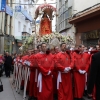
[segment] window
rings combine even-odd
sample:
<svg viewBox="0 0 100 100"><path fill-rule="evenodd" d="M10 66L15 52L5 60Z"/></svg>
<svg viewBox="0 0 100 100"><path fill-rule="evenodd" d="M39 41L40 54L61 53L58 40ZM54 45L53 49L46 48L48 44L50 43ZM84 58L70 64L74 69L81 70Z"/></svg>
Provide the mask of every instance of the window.
<svg viewBox="0 0 100 100"><path fill-rule="evenodd" d="M21 23L22 22L18 21L18 32L22 31L21 30Z"/></svg>
<svg viewBox="0 0 100 100"><path fill-rule="evenodd" d="M23 32L26 32L26 25L24 25L23 30Z"/></svg>
<svg viewBox="0 0 100 100"><path fill-rule="evenodd" d="M31 12L29 10L29 15L31 15Z"/></svg>
<svg viewBox="0 0 100 100"><path fill-rule="evenodd" d="M63 14L63 21L64 19L64 12Z"/></svg>
<svg viewBox="0 0 100 100"><path fill-rule="evenodd" d="M31 29L29 27L29 34L31 34Z"/></svg>
<svg viewBox="0 0 100 100"><path fill-rule="evenodd" d="M65 8L68 8L68 0L66 0L65 3Z"/></svg>
<svg viewBox="0 0 100 100"><path fill-rule="evenodd" d="M66 10L65 3L63 6L63 12L67 11Z"/></svg>
<svg viewBox="0 0 100 100"><path fill-rule="evenodd" d="M63 19L63 13L61 16L61 22Z"/></svg>
<svg viewBox="0 0 100 100"><path fill-rule="evenodd" d="M68 14L70 18L72 14L72 7L71 7L69 8L68 9Z"/></svg>
<svg viewBox="0 0 100 100"><path fill-rule="evenodd" d="M19 0L19 4L21 4L21 0Z"/></svg>
<svg viewBox="0 0 100 100"><path fill-rule="evenodd" d="M66 18L66 27L68 24L68 20Z"/></svg>
<svg viewBox="0 0 100 100"><path fill-rule="evenodd" d="M7 5L9 3L8 0L6 0Z"/></svg>
<svg viewBox="0 0 100 100"><path fill-rule="evenodd" d="M59 6L60 8L62 4L62 0L59 0Z"/></svg>
<svg viewBox="0 0 100 100"><path fill-rule="evenodd" d="M64 20L63 22L63 29L64 27Z"/></svg>
<svg viewBox="0 0 100 100"><path fill-rule="evenodd" d="M27 8L25 4L24 6L24 10L28 11L27 10Z"/></svg>
<svg viewBox="0 0 100 100"><path fill-rule="evenodd" d="M69 16L68 9L65 13L65 18L66 20Z"/></svg>
<svg viewBox="0 0 100 100"><path fill-rule="evenodd" d="M5 14L5 22L4 33L7 34L7 20L8 14Z"/></svg>
<svg viewBox="0 0 100 100"><path fill-rule="evenodd" d="M12 7L12 0L10 0L10 7ZM9 1L9 0L8 0ZM9 3L9 2L8 3Z"/></svg>
<svg viewBox="0 0 100 100"><path fill-rule="evenodd" d="M12 28L12 17L10 17L10 21L9 30L9 34L13 34L11 33L12 31L11 32Z"/></svg>

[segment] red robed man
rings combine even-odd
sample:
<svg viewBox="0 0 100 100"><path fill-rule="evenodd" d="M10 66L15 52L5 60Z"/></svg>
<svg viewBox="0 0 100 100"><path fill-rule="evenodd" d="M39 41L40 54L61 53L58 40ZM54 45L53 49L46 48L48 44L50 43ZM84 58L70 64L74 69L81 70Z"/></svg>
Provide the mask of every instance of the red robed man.
<svg viewBox="0 0 100 100"><path fill-rule="evenodd" d="M75 66L73 71L74 77L74 98L78 99L82 99L85 88L85 82L86 84L85 80L86 81L85 77L86 79L85 74L86 73L87 73L89 68L90 62L90 55L88 53L84 53L84 45L80 45L78 49L78 52L74 52L73 57L74 55L74 61L75 59L74 63L75 61Z"/></svg>
<svg viewBox="0 0 100 100"><path fill-rule="evenodd" d="M28 51L27 54L25 54L22 58L22 63L24 70L26 66L26 61L28 60L29 56L28 54L30 53ZM24 79L22 79L21 86L22 90L24 86ZM28 86L30 85L27 85L27 91L29 91L29 87ZM29 84L29 83L28 82L28 84Z"/></svg>
<svg viewBox="0 0 100 100"><path fill-rule="evenodd" d="M30 73L31 71L30 76L30 94L34 96L32 96L28 99L30 100L33 99L31 100L36 99L37 95L37 69L36 56L38 52L37 48L35 48L33 52L32 57L30 60Z"/></svg>
<svg viewBox="0 0 100 100"><path fill-rule="evenodd" d="M59 47L55 46L57 47L54 47L54 55L53 53L54 61L54 65L53 78L53 89L54 97L56 100L57 96L57 70L56 66L57 54L60 52Z"/></svg>
<svg viewBox="0 0 100 100"><path fill-rule="evenodd" d="M38 86L37 96L38 100L53 100L53 85L52 76L52 72L54 68L54 63L52 54L51 54L48 52L46 52L46 45L47 44L43 43L41 45L42 50L40 54L39 53L37 57L38 71L39 71L38 78L37 86Z"/></svg>
<svg viewBox="0 0 100 100"><path fill-rule="evenodd" d="M34 55L35 59L34 62L35 60L34 71L34 77L35 75L34 84L34 89L33 87L34 91L34 97L38 98L37 97L37 85L38 73L38 69L37 58L40 53L40 52Z"/></svg>
<svg viewBox="0 0 100 100"><path fill-rule="evenodd" d="M28 60L29 62L29 64L28 64L30 68L30 72L29 83L29 99L27 100L32 100L34 97L34 88L33 90L34 86L34 81L35 77L33 76L35 76L34 72L35 74L34 69L35 71L34 67L35 63L35 59L34 54L31 54Z"/></svg>
<svg viewBox="0 0 100 100"><path fill-rule="evenodd" d="M63 43L61 45L61 52L57 54L57 60L56 64L58 72L57 84L58 94L58 100L73 100L72 84L71 72L70 71L73 67L74 63L71 58L69 52L66 52L66 45L67 44Z"/></svg>

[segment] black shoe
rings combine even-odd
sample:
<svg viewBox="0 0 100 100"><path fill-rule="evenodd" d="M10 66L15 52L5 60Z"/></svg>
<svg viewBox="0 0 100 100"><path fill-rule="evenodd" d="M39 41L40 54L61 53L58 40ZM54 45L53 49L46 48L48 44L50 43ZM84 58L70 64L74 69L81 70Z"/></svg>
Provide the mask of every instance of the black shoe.
<svg viewBox="0 0 100 100"><path fill-rule="evenodd" d="M86 100L84 98L80 98L79 100Z"/></svg>
<svg viewBox="0 0 100 100"><path fill-rule="evenodd" d="M29 97L28 100L33 100L33 97Z"/></svg>
<svg viewBox="0 0 100 100"><path fill-rule="evenodd" d="M74 100L79 100L76 98L74 98Z"/></svg>
<svg viewBox="0 0 100 100"><path fill-rule="evenodd" d="M37 100L36 96L35 98L34 96L32 100Z"/></svg>
<svg viewBox="0 0 100 100"><path fill-rule="evenodd" d="M58 100L58 98L57 94L54 94L54 100Z"/></svg>
<svg viewBox="0 0 100 100"><path fill-rule="evenodd" d="M88 100L89 99L92 99L92 96L87 95Z"/></svg>
<svg viewBox="0 0 100 100"><path fill-rule="evenodd" d="M83 96L87 96L87 90L85 90Z"/></svg>
<svg viewBox="0 0 100 100"><path fill-rule="evenodd" d="M24 90L24 86L21 86L20 90Z"/></svg>

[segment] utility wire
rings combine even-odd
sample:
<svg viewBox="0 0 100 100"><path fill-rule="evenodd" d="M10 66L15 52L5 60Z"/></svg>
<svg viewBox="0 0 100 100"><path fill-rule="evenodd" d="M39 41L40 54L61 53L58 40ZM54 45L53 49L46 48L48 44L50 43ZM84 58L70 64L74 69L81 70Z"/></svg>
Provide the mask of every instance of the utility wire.
<svg viewBox="0 0 100 100"><path fill-rule="evenodd" d="M17 3L6 3L8 4L12 4L23 5L40 5L42 4L37 4L33 3L35 4L31 3L27 4ZM56 2L54 3L46 3L49 4L56 4Z"/></svg>

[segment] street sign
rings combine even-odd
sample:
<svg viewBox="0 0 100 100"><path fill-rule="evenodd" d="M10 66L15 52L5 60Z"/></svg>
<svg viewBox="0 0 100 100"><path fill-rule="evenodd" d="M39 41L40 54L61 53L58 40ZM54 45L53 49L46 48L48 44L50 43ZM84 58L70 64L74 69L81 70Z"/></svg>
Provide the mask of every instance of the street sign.
<svg viewBox="0 0 100 100"><path fill-rule="evenodd" d="M21 12L21 6L15 6L15 12Z"/></svg>
<svg viewBox="0 0 100 100"><path fill-rule="evenodd" d="M0 0L0 10L1 12L5 12L6 10L6 0Z"/></svg>

